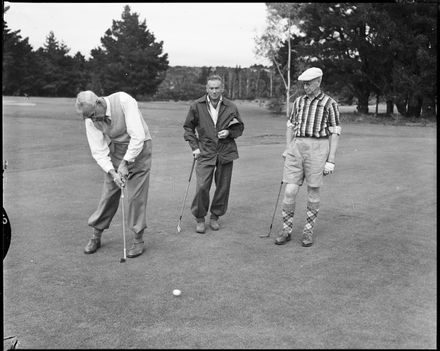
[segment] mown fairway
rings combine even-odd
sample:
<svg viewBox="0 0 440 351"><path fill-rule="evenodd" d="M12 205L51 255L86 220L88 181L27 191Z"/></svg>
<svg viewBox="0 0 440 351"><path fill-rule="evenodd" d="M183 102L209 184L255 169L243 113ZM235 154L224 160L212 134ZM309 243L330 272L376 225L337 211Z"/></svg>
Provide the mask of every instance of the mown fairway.
<svg viewBox="0 0 440 351"><path fill-rule="evenodd" d="M258 238L268 231L282 174L282 153L285 142L285 118L271 114L252 103L238 103L245 125L244 135L237 140L241 158L235 163L229 211L220 221L222 230L201 235L194 232L195 223L189 209L195 182L191 186L182 222L183 231L177 235L176 227L192 161L190 148L183 139L182 125L189 103L140 103L153 137L153 165L150 183L149 208L149 227L146 233L146 251L142 256L119 263L123 253L121 211L117 214L110 229L104 233L102 248L94 255L84 255L83 250L91 231L86 222L98 203L104 176L90 154L83 124L74 111L74 99L30 98L34 106L13 105L5 101L27 102L21 98L3 97L3 159L10 163L3 180L3 204L12 223L12 243L3 265L4 336L16 335L20 348L400 348L435 348L437 335L436 214L436 127L402 127L345 123L337 155L336 172L325 180L315 234L315 245L310 248L301 247L300 238L305 219L305 187L301 189L296 211L293 240L281 248L273 244L274 235L282 228L279 207L271 238ZM181 297L173 297L172 289L182 290Z"/></svg>

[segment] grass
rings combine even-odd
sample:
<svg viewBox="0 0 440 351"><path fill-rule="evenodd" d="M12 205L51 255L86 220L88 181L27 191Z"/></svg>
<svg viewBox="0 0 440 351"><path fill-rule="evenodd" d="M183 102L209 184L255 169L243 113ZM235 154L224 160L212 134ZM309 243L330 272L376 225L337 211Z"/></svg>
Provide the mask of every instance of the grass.
<svg viewBox="0 0 440 351"><path fill-rule="evenodd" d="M281 228L281 214L278 208L271 239L258 238L268 231L282 172L282 153L285 141L285 119L248 102L236 102L246 125L244 133L237 141L240 159L235 162L229 210L220 220L221 231L195 234L195 222L188 209L195 189L192 181L182 223L182 233L176 234L176 228L191 165L191 152L183 137L182 125L189 103L148 102L139 104L153 138L153 166L151 174L145 252L142 256L119 263L122 252L121 215L119 210L109 230L104 235L102 248L95 255L83 255L83 249L91 232L86 222L99 200L103 174L90 155L83 123L75 114L72 99L30 98L35 106L3 104L3 157L10 164L4 175L4 202L12 227L11 247L3 263L4 335L16 335L19 348L70 349L97 348L436 348L436 205L436 126L397 126L344 121L337 156L335 173L326 179L322 190L321 206L315 230L315 245L306 249L301 247L300 237L305 218L305 188L300 190L295 217L293 240L283 247L273 245L273 238ZM172 295L173 289L181 289L179 298Z"/></svg>

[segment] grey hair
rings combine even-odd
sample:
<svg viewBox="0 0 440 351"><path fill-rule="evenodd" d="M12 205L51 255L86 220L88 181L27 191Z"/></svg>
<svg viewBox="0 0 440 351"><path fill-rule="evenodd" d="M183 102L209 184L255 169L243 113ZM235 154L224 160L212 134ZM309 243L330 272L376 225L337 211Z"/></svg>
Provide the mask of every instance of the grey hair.
<svg viewBox="0 0 440 351"><path fill-rule="evenodd" d="M207 81L208 84L208 81L217 80L221 82L222 86L224 85L223 79L220 75L216 74L212 74L208 76Z"/></svg>

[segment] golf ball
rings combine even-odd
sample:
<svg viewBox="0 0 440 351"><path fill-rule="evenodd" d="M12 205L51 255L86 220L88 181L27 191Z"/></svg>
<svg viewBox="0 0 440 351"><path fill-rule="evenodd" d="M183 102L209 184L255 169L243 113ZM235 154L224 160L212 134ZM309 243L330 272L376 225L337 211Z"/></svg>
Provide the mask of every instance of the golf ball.
<svg viewBox="0 0 440 351"><path fill-rule="evenodd" d="M179 296L181 293L181 291L177 289L173 290L173 295L175 296Z"/></svg>

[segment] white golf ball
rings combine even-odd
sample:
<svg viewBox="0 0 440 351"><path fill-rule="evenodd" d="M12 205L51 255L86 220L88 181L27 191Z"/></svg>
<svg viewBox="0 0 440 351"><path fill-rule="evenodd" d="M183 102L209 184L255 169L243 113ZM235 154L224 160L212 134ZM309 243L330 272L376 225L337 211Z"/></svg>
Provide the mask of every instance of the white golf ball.
<svg viewBox="0 0 440 351"><path fill-rule="evenodd" d="M173 294L174 296L178 296L181 295L181 291L177 289L175 289L174 291L173 289Z"/></svg>

